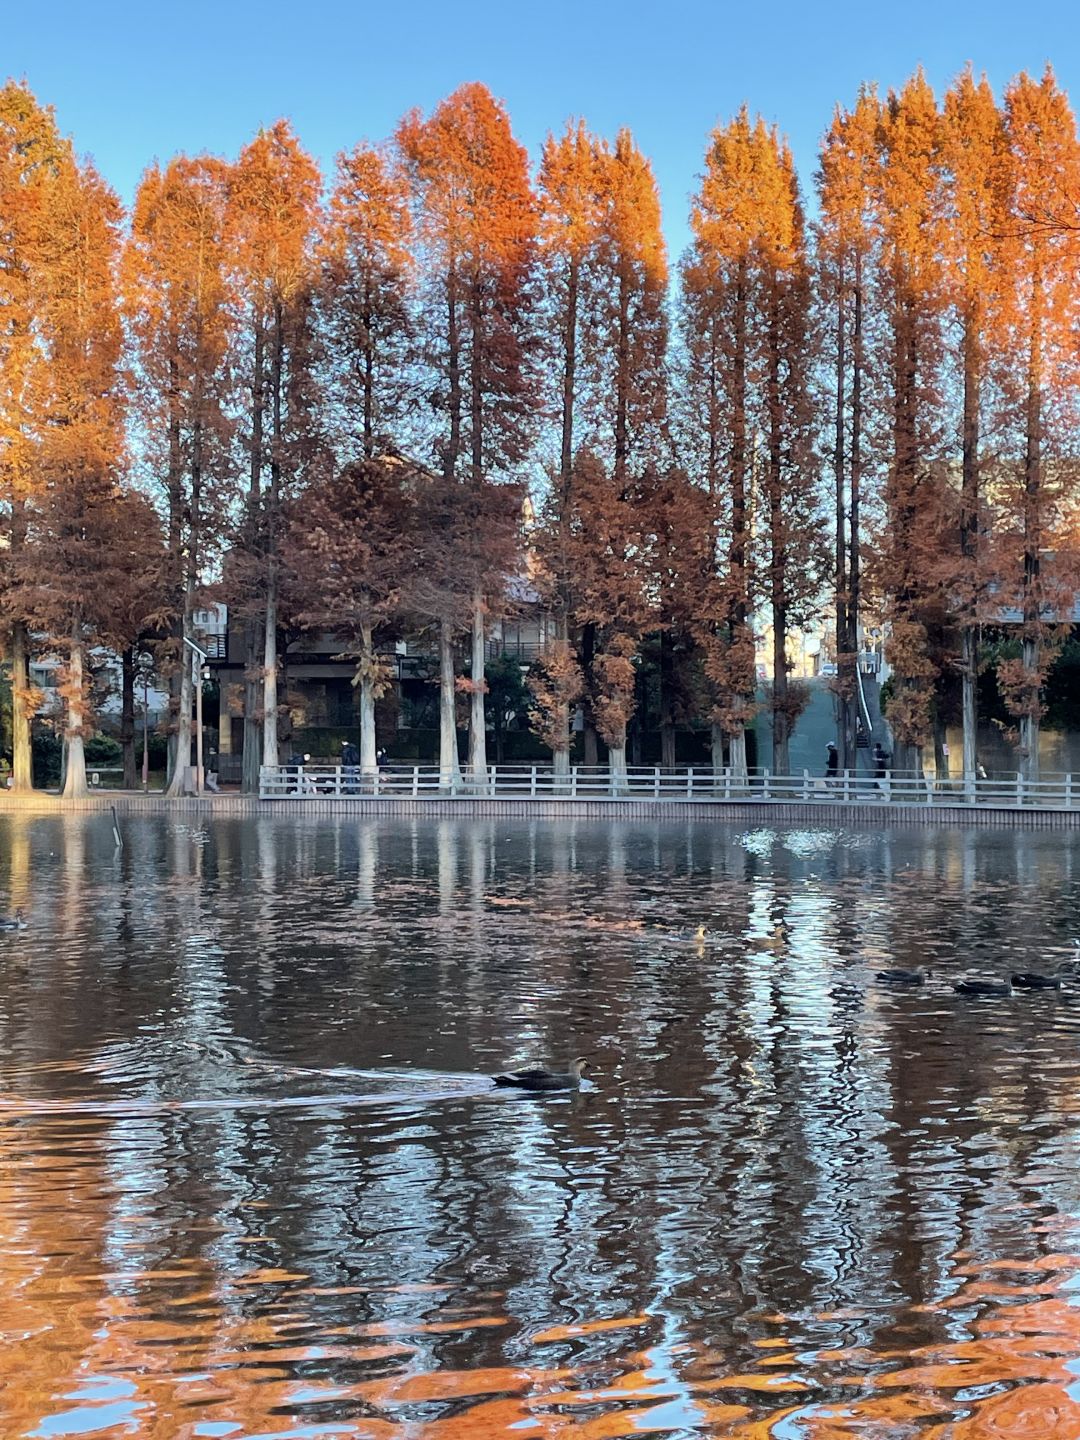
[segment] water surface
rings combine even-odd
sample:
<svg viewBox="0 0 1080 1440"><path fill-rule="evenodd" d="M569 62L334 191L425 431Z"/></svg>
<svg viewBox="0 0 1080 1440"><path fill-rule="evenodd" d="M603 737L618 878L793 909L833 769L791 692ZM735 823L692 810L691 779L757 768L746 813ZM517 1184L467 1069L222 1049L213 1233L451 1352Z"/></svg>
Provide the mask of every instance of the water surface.
<svg viewBox="0 0 1080 1440"><path fill-rule="evenodd" d="M32 929L0 937L0 1436L364 1438L374 1440L667 1436L1076 1440L1080 1433L1080 990L972 1002L952 994L957 974L1058 963L1080 930L1080 849L1069 837L908 829L885 835L847 830L484 821L128 820L116 854L108 816L0 819L0 908L25 905ZM493 1089L492 1070L589 1054L603 1073L579 1094L530 1097ZM933 967L924 989L892 992L873 977L883 963ZM704 947L678 937L702 921L710 932Z"/></svg>

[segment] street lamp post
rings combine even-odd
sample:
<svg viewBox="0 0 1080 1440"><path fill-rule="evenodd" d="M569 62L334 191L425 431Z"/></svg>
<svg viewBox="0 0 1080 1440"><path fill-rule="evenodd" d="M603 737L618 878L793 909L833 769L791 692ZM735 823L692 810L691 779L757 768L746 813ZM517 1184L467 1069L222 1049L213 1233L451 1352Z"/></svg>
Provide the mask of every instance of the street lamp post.
<svg viewBox="0 0 1080 1440"><path fill-rule="evenodd" d="M203 740L203 669L208 657L207 652L185 636L184 643L189 646L194 653L193 660L193 667L196 684L196 795L202 795L204 788Z"/></svg>
<svg viewBox="0 0 1080 1440"><path fill-rule="evenodd" d="M143 682L144 696L143 750L142 763L142 787L144 792L148 791L149 762L148 751L148 695L149 673L144 664Z"/></svg>

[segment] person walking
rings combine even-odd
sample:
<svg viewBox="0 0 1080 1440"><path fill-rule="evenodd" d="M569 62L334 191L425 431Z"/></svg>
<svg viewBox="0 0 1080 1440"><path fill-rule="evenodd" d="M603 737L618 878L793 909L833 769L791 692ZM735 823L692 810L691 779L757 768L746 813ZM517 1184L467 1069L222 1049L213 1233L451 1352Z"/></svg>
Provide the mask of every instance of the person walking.
<svg viewBox="0 0 1080 1440"><path fill-rule="evenodd" d="M341 760L345 793L354 794L359 791L358 776L358 771L360 760L359 752L352 740L345 740L342 745Z"/></svg>
<svg viewBox="0 0 1080 1440"><path fill-rule="evenodd" d="M826 760L826 770L825 774L827 779L836 779L838 772L838 751L835 742L828 742Z"/></svg>
<svg viewBox="0 0 1080 1440"><path fill-rule="evenodd" d="M889 766L889 757L879 741L874 743L873 753L874 773L875 779L880 779L884 777Z"/></svg>

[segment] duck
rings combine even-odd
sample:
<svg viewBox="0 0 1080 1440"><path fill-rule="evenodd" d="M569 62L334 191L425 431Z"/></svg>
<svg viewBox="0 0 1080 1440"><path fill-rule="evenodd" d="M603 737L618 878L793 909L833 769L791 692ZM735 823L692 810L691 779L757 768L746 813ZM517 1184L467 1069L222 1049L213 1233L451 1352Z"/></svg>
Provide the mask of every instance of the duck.
<svg viewBox="0 0 1080 1440"><path fill-rule="evenodd" d="M670 936L671 940L677 943L684 943L700 945L704 945L707 935L706 926L700 923L694 931L685 931L677 932Z"/></svg>
<svg viewBox="0 0 1080 1440"><path fill-rule="evenodd" d="M590 1067L590 1062L585 1058L579 1057L570 1062L569 1069L563 1073L540 1068L534 1068L500 1074L492 1077L495 1086L533 1091L544 1091L576 1089L580 1086L584 1071Z"/></svg>
<svg viewBox="0 0 1080 1440"><path fill-rule="evenodd" d="M889 984L912 985L922 985L932 974L931 969L894 967L881 970L876 973L875 977L878 981Z"/></svg>
<svg viewBox="0 0 1080 1440"><path fill-rule="evenodd" d="M24 917L24 913L21 907L15 910L12 916L3 918L0 922L0 930L5 931L22 931L28 929L28 924Z"/></svg>
<svg viewBox="0 0 1080 1440"><path fill-rule="evenodd" d="M953 988L956 993L966 995L1006 996L1012 993L1013 983L1011 978L1002 980L976 977L962 980L954 984Z"/></svg>
<svg viewBox="0 0 1080 1440"><path fill-rule="evenodd" d="M1034 971L1014 972L1011 977L1011 983L1014 988L1028 990L1061 989L1063 983L1060 974L1050 974Z"/></svg>

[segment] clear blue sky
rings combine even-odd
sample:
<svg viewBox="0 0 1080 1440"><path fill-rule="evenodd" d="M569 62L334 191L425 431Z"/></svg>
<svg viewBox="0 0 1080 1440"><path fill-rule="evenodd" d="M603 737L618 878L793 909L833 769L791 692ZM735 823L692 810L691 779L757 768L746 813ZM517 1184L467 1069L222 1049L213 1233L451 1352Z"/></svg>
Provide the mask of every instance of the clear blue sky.
<svg viewBox="0 0 1080 1440"><path fill-rule="evenodd" d="M327 169L337 151L361 138L382 139L410 106L428 108L464 80L483 80L508 104L517 135L535 153L547 130L578 114L602 134L627 123L656 167L672 252L685 244L687 206L710 128L745 101L783 128L794 148L805 188L811 186L817 142L836 101L851 101L861 80L898 86L920 61L939 91L969 59L999 87L1021 68L1039 72L1049 58L1075 102L1080 102L1080 24L1075 0L986 0L982 5L946 0L827 0L818 4L758 0L644 4L629 0L382 0L291 0L173 0L127 3L62 0L44 9L10 0L3 19L0 73L26 79L40 98L54 105L61 124L128 201L144 164L182 149L233 154L259 126L285 114Z"/></svg>

